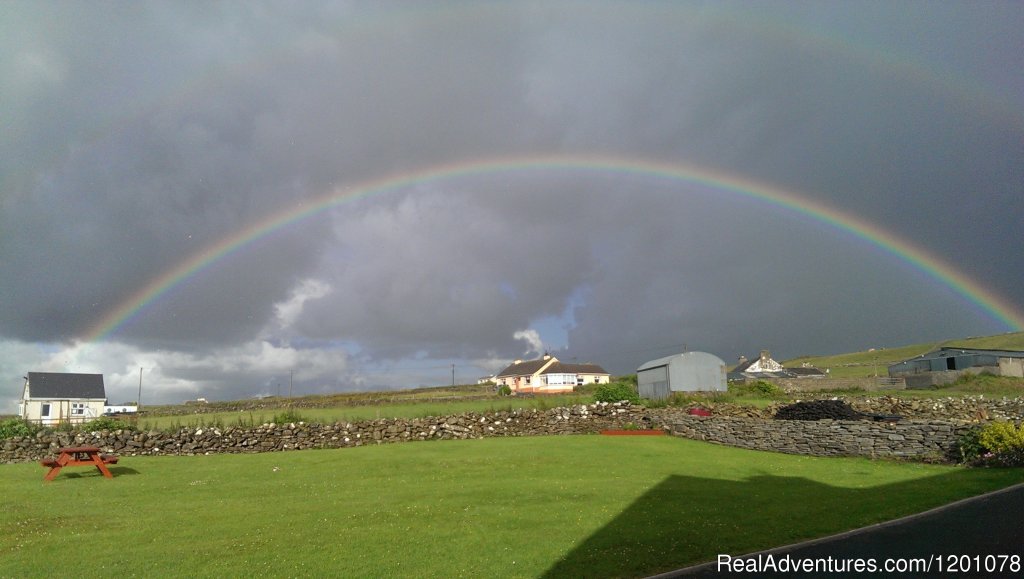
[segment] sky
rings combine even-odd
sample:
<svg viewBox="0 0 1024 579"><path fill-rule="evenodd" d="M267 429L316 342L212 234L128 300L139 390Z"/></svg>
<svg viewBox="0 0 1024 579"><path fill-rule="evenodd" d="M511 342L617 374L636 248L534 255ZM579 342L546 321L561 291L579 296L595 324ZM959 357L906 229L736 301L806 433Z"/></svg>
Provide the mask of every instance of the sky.
<svg viewBox="0 0 1024 579"><path fill-rule="evenodd" d="M469 382L548 351L565 361L598 363L614 374L630 373L646 361L686 350L709 351L729 363L767 348L780 360L1020 330L1024 317L1024 5L1018 2L300 2L11 2L0 2L0 412L13 413L29 371L103 373L110 402L167 403L439 385Z"/></svg>

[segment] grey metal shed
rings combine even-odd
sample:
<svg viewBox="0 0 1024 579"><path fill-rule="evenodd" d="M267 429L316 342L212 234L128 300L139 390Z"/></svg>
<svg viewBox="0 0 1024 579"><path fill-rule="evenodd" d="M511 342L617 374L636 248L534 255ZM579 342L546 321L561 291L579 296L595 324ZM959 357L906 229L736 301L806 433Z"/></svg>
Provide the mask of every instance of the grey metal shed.
<svg viewBox="0 0 1024 579"><path fill-rule="evenodd" d="M709 353L690 351L650 361L637 368L638 389L641 397L649 399L660 399L667 398L671 392L719 391L727 390L726 374L727 370L725 362L716 356Z"/></svg>

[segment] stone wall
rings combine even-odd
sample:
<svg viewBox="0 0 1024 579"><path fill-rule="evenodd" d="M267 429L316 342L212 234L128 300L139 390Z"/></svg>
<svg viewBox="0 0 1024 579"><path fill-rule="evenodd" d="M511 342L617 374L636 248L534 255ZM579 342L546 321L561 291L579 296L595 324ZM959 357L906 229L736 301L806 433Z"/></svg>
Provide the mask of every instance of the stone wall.
<svg viewBox="0 0 1024 579"><path fill-rule="evenodd" d="M524 410L480 414L474 413L430 418L382 419L349 423L321 424L300 423L282 424L266 424L256 427L219 427L185 428L170 432L158 431L143 432L126 430L90 432L41 432L34 436L0 441L0 462L36 461L56 455L61 447L83 445L99 446L104 452L124 456L147 455L181 455L267 452L319 448L337 448L387 443L441 439L460 439L502 436L524 436L596 433L601 430L620 428L631 424L641 428L660 428L684 413L683 409L648 409L624 403L598 403L542 411Z"/></svg>
<svg viewBox="0 0 1024 579"><path fill-rule="evenodd" d="M888 395L869 397L836 397L827 393L814 393L801 398L805 400L826 399L838 399L846 401L857 411L869 414L880 414L899 415L906 418L961 421L1010 420L1018 421L1024 418L1024 398L987 398L983 396L950 397L914 399ZM788 401L773 403L765 407L757 407L717 402L709 400L699 404L718 416L772 419L779 408L792 403Z"/></svg>
<svg viewBox="0 0 1024 579"><path fill-rule="evenodd" d="M882 390L901 390L906 388L903 378L875 377L852 377L850 378L779 378L767 380L778 385L784 392L793 393L827 391L837 391L860 390L871 392Z"/></svg>
<svg viewBox="0 0 1024 579"><path fill-rule="evenodd" d="M818 456L918 457L937 454L945 455L953 449L958 437L971 425L966 422L935 420L911 420L894 423L874 422L865 420L847 421L824 420L816 421L782 420L769 420L747 418L682 416L673 421L671 429L676 436L749 449Z"/></svg>
<svg viewBox="0 0 1024 579"><path fill-rule="evenodd" d="M1020 421L1024 415L1024 399L988 399L981 397L908 400L887 396L849 401L854 408L863 412L903 415L906 419L896 423L862 421L788 421L771 419L774 408L758 409L727 404L706 404L713 417L688 416L685 408L649 409L624 403L582 405L543 411L532 410L404 419L385 419L348 423L322 424L266 424L255 427L221 427L185 428L170 432L158 431L41 432L34 436L0 441L0 463L35 461L56 455L60 447L89 444L122 456L268 452L318 448L337 448L396 442L512 436L585 434L632 425L641 428L670 428L677 436L752 449L823 456L851 455L912 457L947 452L971 423L993 419Z"/></svg>

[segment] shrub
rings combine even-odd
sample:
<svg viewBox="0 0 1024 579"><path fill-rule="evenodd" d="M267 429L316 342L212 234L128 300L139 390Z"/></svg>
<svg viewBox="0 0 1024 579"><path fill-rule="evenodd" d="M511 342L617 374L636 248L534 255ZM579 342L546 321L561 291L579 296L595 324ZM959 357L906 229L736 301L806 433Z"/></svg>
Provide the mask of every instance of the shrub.
<svg viewBox="0 0 1024 579"><path fill-rule="evenodd" d="M640 401L639 393L630 385L625 383L615 382L617 383L602 384L595 389L594 400L598 402L611 402L628 401L637 405Z"/></svg>
<svg viewBox="0 0 1024 579"><path fill-rule="evenodd" d="M757 380L752 382L732 382L728 384L728 389L729 393L739 396L751 396L767 398L778 398L784 395L783 391L775 384L764 380Z"/></svg>
<svg viewBox="0 0 1024 579"><path fill-rule="evenodd" d="M130 430L134 429L133 425L127 422L110 417L103 416L82 424L81 430L86 431L95 431L106 430L110 431L119 430Z"/></svg>
<svg viewBox="0 0 1024 579"><path fill-rule="evenodd" d="M38 427L21 418L12 418L0 422L0 439L6 439L16 437L21 437L32 436L38 431Z"/></svg>
<svg viewBox="0 0 1024 579"><path fill-rule="evenodd" d="M1006 466L1024 466L1024 424L1017 426L1007 421L994 421L982 428L979 434L979 443L993 455L994 462Z"/></svg>
<svg viewBox="0 0 1024 579"><path fill-rule="evenodd" d="M512 393L511 388L507 385L501 385L497 390L498 396L510 396Z"/></svg>
<svg viewBox="0 0 1024 579"><path fill-rule="evenodd" d="M980 428L974 428L961 435L957 445L961 462L982 466L1024 466L1024 424L1017 426L1007 421L993 421Z"/></svg>
<svg viewBox="0 0 1024 579"><path fill-rule="evenodd" d="M690 392L672 392L667 400L667 405L674 407L682 407L687 408L695 405L700 406L709 404L732 403L736 403L736 395L730 392L714 391L716 392L702 392L698 393Z"/></svg>
<svg viewBox="0 0 1024 579"><path fill-rule="evenodd" d="M293 409L288 409L283 412L275 415L272 419L272 422L278 424L293 423L306 422L306 418Z"/></svg>
<svg viewBox="0 0 1024 579"><path fill-rule="evenodd" d="M980 429L976 428L971 428L959 436L955 449L959 462L967 464L973 463L981 458L986 452L986 450L980 441Z"/></svg>

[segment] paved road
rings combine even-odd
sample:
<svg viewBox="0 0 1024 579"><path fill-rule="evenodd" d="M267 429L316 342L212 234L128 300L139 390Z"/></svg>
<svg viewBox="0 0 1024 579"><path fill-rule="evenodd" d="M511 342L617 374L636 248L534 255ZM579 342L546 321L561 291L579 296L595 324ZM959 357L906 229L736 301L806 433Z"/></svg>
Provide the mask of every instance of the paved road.
<svg viewBox="0 0 1024 579"><path fill-rule="evenodd" d="M970 568L965 572L942 572L938 570L938 562L933 559L931 571L878 573L837 572L745 573L719 571L715 562L660 575L659 579L674 577L804 577L941 577L948 578L987 577L1024 577L1024 484L978 497L964 500L920 514L819 540L779 548L747 556L766 561L769 554L777 562L782 558L857 559L874 558L880 568L885 559L932 558L939 555L944 568L951 562L970 563ZM1010 554L1001 571L985 572L985 564L996 565L1001 562L987 556ZM967 555L971 557L951 560L951 556ZM975 554L981 566L981 573L975 565ZM1019 566L1011 568L1014 555Z"/></svg>

